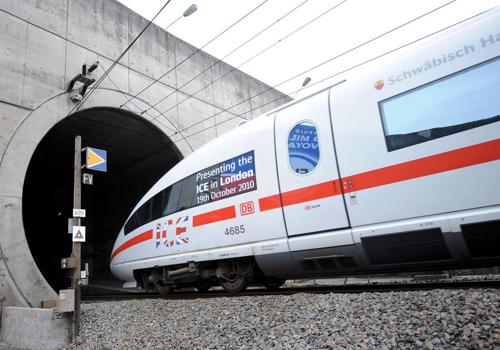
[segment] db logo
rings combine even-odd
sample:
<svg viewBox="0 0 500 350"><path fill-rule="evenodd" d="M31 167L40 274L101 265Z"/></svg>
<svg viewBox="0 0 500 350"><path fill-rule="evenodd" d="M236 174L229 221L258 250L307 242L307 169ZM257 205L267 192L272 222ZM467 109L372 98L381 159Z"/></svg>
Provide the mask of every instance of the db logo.
<svg viewBox="0 0 500 350"><path fill-rule="evenodd" d="M250 202L241 203L240 206L240 213L242 216L246 215L253 214L255 210L254 209L254 205L253 201L248 201Z"/></svg>

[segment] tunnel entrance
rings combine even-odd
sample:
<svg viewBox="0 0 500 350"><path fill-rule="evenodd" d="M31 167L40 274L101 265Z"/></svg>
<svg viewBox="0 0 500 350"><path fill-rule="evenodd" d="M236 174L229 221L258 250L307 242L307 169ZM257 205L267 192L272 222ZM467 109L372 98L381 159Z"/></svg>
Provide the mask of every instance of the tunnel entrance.
<svg viewBox="0 0 500 350"><path fill-rule="evenodd" d="M109 259L115 238L134 206L152 185L167 171L182 159L182 155L166 135L154 125L141 117L123 110L111 108L93 108L76 113L64 119L53 127L40 142L30 161L23 188L23 220L27 241L36 264L47 281L55 291L66 288L71 284L66 271L60 269L60 259L71 255L72 237L68 232L68 218L72 217L73 197L73 187L74 139L76 135L82 136L82 145L108 150L108 173L94 172L94 182L92 186L82 184L82 206L87 212L87 218L82 220L87 229L86 243L82 244L82 267L85 262L89 263L90 281L109 281L113 279L109 267Z"/></svg>

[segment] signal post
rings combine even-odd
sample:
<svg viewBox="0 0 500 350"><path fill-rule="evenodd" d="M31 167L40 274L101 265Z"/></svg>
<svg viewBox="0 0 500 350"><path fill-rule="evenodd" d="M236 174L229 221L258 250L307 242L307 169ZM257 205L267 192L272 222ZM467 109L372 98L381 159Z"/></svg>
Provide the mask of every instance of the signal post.
<svg viewBox="0 0 500 350"><path fill-rule="evenodd" d="M86 174L82 179L82 174L81 169L85 167L90 170L94 170L103 172L107 172L107 152L103 150L87 147L82 150L82 141L81 136L75 136L74 157L74 176L73 203L72 252L70 257L62 259L61 264L61 269L68 269L72 270L71 279L71 289L67 290L61 290L58 305L58 310L62 312L73 312L72 329L72 340L74 343L79 335L81 308L80 310L82 276L81 263L81 245L86 241L86 233L85 226L81 226L81 218L86 218L86 211L81 206L82 180L85 184L92 185L93 181L92 174ZM81 152L86 151L86 157L85 165L82 166ZM86 273L84 279L88 278Z"/></svg>

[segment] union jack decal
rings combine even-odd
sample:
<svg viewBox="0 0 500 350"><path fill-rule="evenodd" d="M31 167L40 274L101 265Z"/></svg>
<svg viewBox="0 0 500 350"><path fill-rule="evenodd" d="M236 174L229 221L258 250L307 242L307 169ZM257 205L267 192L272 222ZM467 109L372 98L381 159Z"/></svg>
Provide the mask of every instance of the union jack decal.
<svg viewBox="0 0 500 350"><path fill-rule="evenodd" d="M155 243L155 247L158 248L162 245L166 247L172 247L175 245L180 245L189 243L189 238L184 235L187 231L186 225L189 220L189 216L183 216L175 220L175 239L172 239L172 234L170 234L170 240L167 232L172 230L170 227L174 226L174 220L170 219L163 222L157 223L155 230L155 235L156 239Z"/></svg>

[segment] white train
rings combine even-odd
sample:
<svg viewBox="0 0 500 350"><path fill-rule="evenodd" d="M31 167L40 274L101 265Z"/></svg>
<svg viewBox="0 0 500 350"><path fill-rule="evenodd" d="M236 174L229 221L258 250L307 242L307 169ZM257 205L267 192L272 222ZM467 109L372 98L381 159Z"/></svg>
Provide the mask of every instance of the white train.
<svg viewBox="0 0 500 350"><path fill-rule="evenodd" d="M385 57L353 72L333 86L301 100L289 103L241 126L210 142L184 159L160 179L138 203L117 238L111 257L111 270L119 278L164 293L180 286L193 285L202 290L219 283L228 292L241 291L249 282L278 288L287 278L410 270L434 269L499 264L500 257L500 9L494 9L438 34L405 50Z"/></svg>

